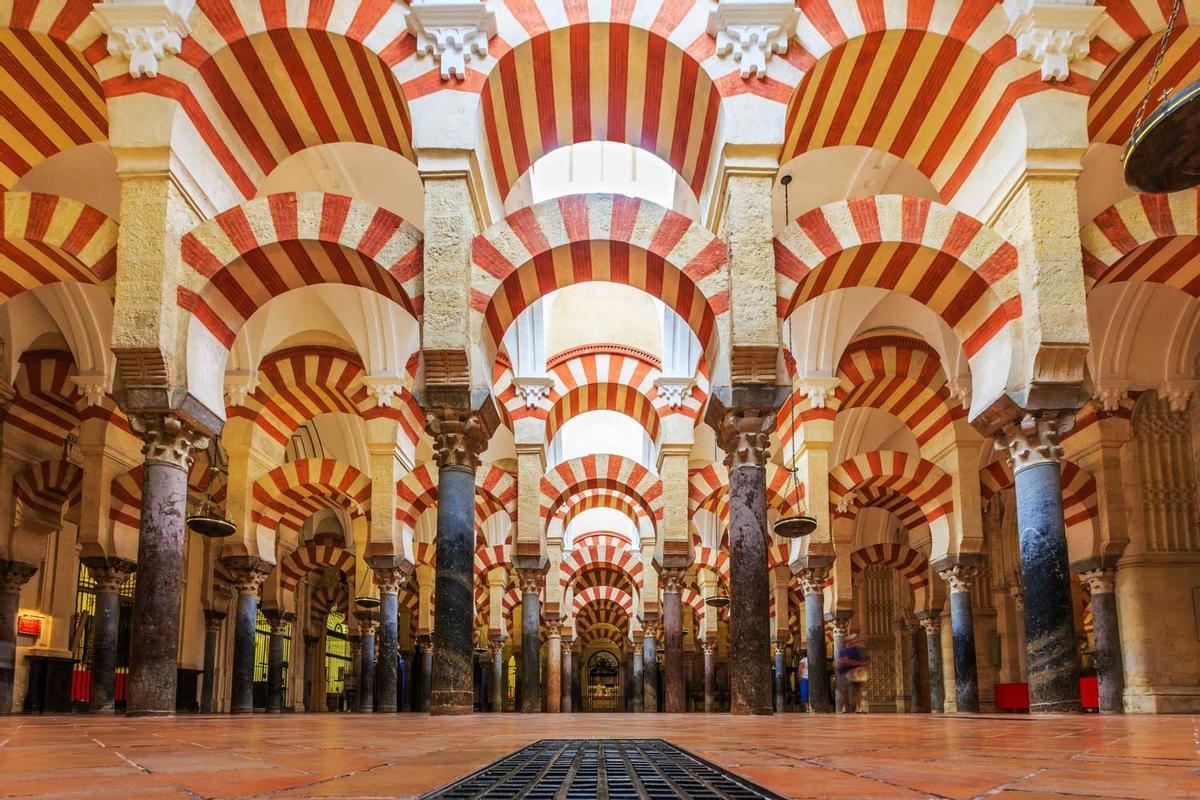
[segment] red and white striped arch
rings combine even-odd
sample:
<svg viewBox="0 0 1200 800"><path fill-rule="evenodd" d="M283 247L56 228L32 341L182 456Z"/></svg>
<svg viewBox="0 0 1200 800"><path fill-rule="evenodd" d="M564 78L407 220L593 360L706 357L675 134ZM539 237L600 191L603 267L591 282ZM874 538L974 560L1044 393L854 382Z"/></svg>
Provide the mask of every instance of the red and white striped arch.
<svg viewBox="0 0 1200 800"><path fill-rule="evenodd" d="M567 528L575 517L587 511L602 508L615 510L623 514L637 525L639 520L647 516L646 512L630 494L618 489L588 489L574 495L560 506L557 515L561 516L563 529ZM593 535L586 532L583 536Z"/></svg>
<svg viewBox="0 0 1200 800"><path fill-rule="evenodd" d="M573 547L583 547L595 541L612 539L623 544L627 548L634 549L634 545L626 534L614 531L602 530L595 530L582 533L574 538L571 545Z"/></svg>
<svg viewBox="0 0 1200 800"><path fill-rule="evenodd" d="M542 519L548 522L556 513L561 505L574 494L587 489L615 489L627 491L653 520L662 520L664 502L662 484L655 474L631 459L611 454L595 454L567 460L550 468L542 479L540 486L541 501L540 510Z"/></svg>
<svg viewBox="0 0 1200 800"><path fill-rule="evenodd" d="M72 354L62 350L40 349L25 351L20 357L14 398L3 416L3 422L6 429L20 430L37 440L55 448L61 448L69 434L79 426L81 419L80 408L84 400L76 385L70 379L75 370Z"/></svg>
<svg viewBox="0 0 1200 800"><path fill-rule="evenodd" d="M506 545L484 545L476 548L474 562L474 572L477 584L483 587L486 594L486 585L479 582L486 580L486 574L496 567L506 567L510 565Z"/></svg>
<svg viewBox="0 0 1200 800"><path fill-rule="evenodd" d="M138 537L141 517L143 466L139 465L113 478L110 484L111 501L109 511L109 517L114 537L132 537L127 540L135 543ZM195 502L206 496L209 485L213 478L212 472L204 459L196 459L189 470L188 479L188 489L189 501ZM223 485L212 494L211 499L218 508L223 507L226 493Z"/></svg>
<svg viewBox="0 0 1200 800"><path fill-rule="evenodd" d="M336 609L339 613L348 614L349 610L349 591L347 585L339 581L331 585L321 585L313 588L310 595L310 605L314 613L324 615L328 614ZM216 564L216 569L222 569L219 560Z"/></svg>
<svg viewBox="0 0 1200 800"><path fill-rule="evenodd" d="M852 579L857 578L866 566L877 564L892 567L903 575L914 590L926 587L929 581L929 566L927 558L921 552L899 543L879 543L857 549L850 554Z"/></svg>
<svg viewBox="0 0 1200 800"><path fill-rule="evenodd" d="M699 197L712 162L721 111L720 95L713 82L694 57L657 32L624 24L590 23L539 32L502 55L485 79L481 91L482 125L495 178L502 197L541 156L557 148L585 141L621 141L648 151L668 162Z"/></svg>
<svg viewBox="0 0 1200 800"><path fill-rule="evenodd" d="M251 492L257 507L252 514L252 522L272 533L280 526L297 531L310 516L325 508L344 509L353 516L364 515L369 511L371 488L370 478L354 467L334 459L322 458L308 458L282 464L257 480Z"/></svg>
<svg viewBox="0 0 1200 800"><path fill-rule="evenodd" d="M594 599L580 609L576 616L575 627L578 636L586 647L598 638L618 642L628 635L633 616L617 602L609 599Z"/></svg>
<svg viewBox="0 0 1200 800"><path fill-rule="evenodd" d="M969 216L923 199L897 195L881 195L834 202L799 216L775 241L778 314L783 320L806 301L841 288L874 287L892 290L913 298L938 314L955 333L975 366L979 352L1022 314L1017 276L1018 253L1015 247L994 231Z"/></svg>
<svg viewBox="0 0 1200 800"><path fill-rule="evenodd" d="M10 299L27 290L54 283L71 282L95 285L110 281L115 275L118 226L98 210L72 199L46 194L22 192L2 192L0 196L0 302ZM3 145L0 145L0 164L3 160Z"/></svg>
<svg viewBox="0 0 1200 800"><path fill-rule="evenodd" d="M1088 533L1093 532L1099 513L1098 487L1092 475L1072 461L1063 458L1060 462L1064 524L1068 534L1081 529ZM1014 480L1010 462L998 459L980 471L981 498L986 505L997 492L1014 487Z"/></svg>
<svg viewBox="0 0 1200 800"><path fill-rule="evenodd" d="M92 64L105 54L98 27L88 23L92 4L73 0L14 0L0 9L0 61L4 66L4 80L0 82L0 124L3 128L3 143L0 147L0 187L8 188L47 158L78 146L104 142L108 139L107 107L101 85Z"/></svg>
<svg viewBox="0 0 1200 800"><path fill-rule="evenodd" d="M643 584L644 566L639 553L631 549L623 540L609 535L608 537L590 537L582 544L569 550L564 554L560 570L560 585L564 590L584 571L597 566L609 567L624 574L640 593Z"/></svg>
<svg viewBox="0 0 1200 800"><path fill-rule="evenodd" d="M695 549L693 564L696 569L708 569L714 571L723 580L728 581L730 568L728 552L720 549L704 546L700 546Z"/></svg>
<svg viewBox="0 0 1200 800"><path fill-rule="evenodd" d="M652 398L634 387L620 383L605 382L589 384L572 389L555 400L549 410L546 423L546 441L551 442L564 424L575 417L594 411L611 411L625 415L640 425L652 441L657 441L660 434L661 420Z"/></svg>
<svg viewBox="0 0 1200 800"><path fill-rule="evenodd" d="M681 591L681 601L684 608L689 609L697 616L703 617L705 606L704 598L695 589L688 587L684 587Z"/></svg>
<svg viewBox="0 0 1200 800"><path fill-rule="evenodd" d="M79 467L66 461L56 459L41 461L27 466L14 477L12 489L15 498L28 510L57 519L80 501L83 473Z"/></svg>
<svg viewBox="0 0 1200 800"><path fill-rule="evenodd" d="M1200 296L1200 189L1191 189L1167 195L1136 195L1125 199L1098 214L1080 233L1085 271L1090 287L1117 282L1140 281L1159 283L1176 288L1194 297Z"/></svg>
<svg viewBox="0 0 1200 800"><path fill-rule="evenodd" d="M581 611L590 604L605 601L613 603L620 607L627 615L632 615L634 611L634 601L632 596L618 588L607 586L592 586L575 595L572 606L574 614L577 618Z"/></svg>
<svg viewBox="0 0 1200 800"><path fill-rule="evenodd" d="M514 474L493 464L484 469L477 470L476 479L476 507L480 523L493 514L502 511L508 513L510 517L515 519L517 496L517 486Z"/></svg>
<svg viewBox="0 0 1200 800"><path fill-rule="evenodd" d="M285 445L291 435L301 424L322 414L343 413L369 420L387 418L397 422L409 442L415 443L423 431L423 414L412 392L406 388L393 398L391 406L381 407L369 394L363 379L366 372L357 354L339 348L323 346L304 346L276 351L263 360L258 367L258 384L254 392L248 394L241 405L227 408L229 419L243 418L248 420L280 445Z"/></svg>
<svg viewBox="0 0 1200 800"><path fill-rule="evenodd" d="M425 463L416 467L396 483L397 505L395 516L407 529L414 530L425 511L437 505L438 469L434 463ZM503 511L515 520L517 492L515 476L495 465L491 465L486 469L476 470L476 521L477 527L495 513Z"/></svg>
<svg viewBox="0 0 1200 800"><path fill-rule="evenodd" d="M300 546L279 563L281 587L286 590L294 590L305 574L323 568L331 568L339 571L347 585L354 585L355 555L333 541L311 541Z"/></svg>
<svg viewBox="0 0 1200 800"><path fill-rule="evenodd" d="M713 362L715 343L728 326L729 293L725 245L711 232L682 215L643 200L621 196L592 194L562 197L520 209L480 234L473 240L470 299L473 332L484 342L489 364L508 326L536 299L559 288L588 281L615 282L642 290L660 299L688 323Z"/></svg>
<svg viewBox="0 0 1200 800"><path fill-rule="evenodd" d="M966 419L966 410L951 396L938 354L924 342L910 338L889 336L866 339L852 343L843 355L838 368L838 375L843 381L828 404L836 411L859 407L875 408L896 416L911 430L919 446L928 443L958 420Z"/></svg>
<svg viewBox="0 0 1200 800"><path fill-rule="evenodd" d="M352 285L372 290L398 303L414 317L419 317L423 290L421 232L394 213L353 198L318 192L272 194L226 210L187 233L180 242L183 262L190 270L179 290L178 302L228 351L237 333L257 309L272 299L299 287L329 283Z"/></svg>
<svg viewBox="0 0 1200 800"><path fill-rule="evenodd" d="M931 462L912 454L896 451L883 451L877 450L859 454L845 461L829 473L830 501L839 514L848 512L850 508L886 502L888 498L899 495L911 500L920 511L920 518L912 521L929 525L953 512L952 478Z"/></svg>

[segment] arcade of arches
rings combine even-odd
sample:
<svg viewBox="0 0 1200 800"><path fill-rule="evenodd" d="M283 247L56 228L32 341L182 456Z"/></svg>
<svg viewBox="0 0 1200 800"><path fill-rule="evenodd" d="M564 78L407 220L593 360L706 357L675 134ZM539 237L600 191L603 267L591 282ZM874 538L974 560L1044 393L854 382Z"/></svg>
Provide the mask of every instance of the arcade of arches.
<svg viewBox="0 0 1200 800"><path fill-rule="evenodd" d="M1136 195L1121 181L1120 159L1171 3L1154 0L630 0L618 3L299 0L295 2L10 0L0 4L0 342L0 708L17 712L542 712L833 712L832 655L855 633L871 659L860 710L879 712L1200 712L1200 506L1196 487L1200 447L1200 194ZM1200 78L1200 0L1186 0L1154 93ZM227 538L197 536L184 519L222 517L237 529ZM774 522L803 514L816 520L811 536L779 538Z"/></svg>

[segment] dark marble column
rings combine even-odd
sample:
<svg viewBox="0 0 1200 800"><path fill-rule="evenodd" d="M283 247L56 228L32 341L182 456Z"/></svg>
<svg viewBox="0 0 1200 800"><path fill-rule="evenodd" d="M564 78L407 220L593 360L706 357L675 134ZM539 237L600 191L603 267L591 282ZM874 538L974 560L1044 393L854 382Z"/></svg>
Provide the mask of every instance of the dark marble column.
<svg viewBox="0 0 1200 800"><path fill-rule="evenodd" d="M357 710L361 713L373 713L375 709L376 675L377 666L376 661L376 634L377 622L369 618L362 623L360 628L362 635L362 657ZM397 682L393 681L393 687L398 686Z"/></svg>
<svg viewBox="0 0 1200 800"><path fill-rule="evenodd" d="M908 634L909 644L908 660L909 686L909 704L911 712L916 713L922 711L925 692L922 684L920 667L923 654L922 627L906 616L905 621L905 628Z"/></svg>
<svg viewBox="0 0 1200 800"><path fill-rule="evenodd" d="M727 455L726 463L729 468L730 635L731 712L735 714L773 714L769 614L770 592L767 553L767 518L765 468L768 459L769 435L775 426L775 414L768 409L732 409L711 420L721 447ZM719 410L714 406L709 415L714 416Z"/></svg>
<svg viewBox="0 0 1200 800"><path fill-rule="evenodd" d="M1123 702L1124 679L1120 638L1115 595L1115 570L1098 568L1083 572L1079 575L1089 588L1093 618L1093 629L1100 712L1110 714L1124 713Z"/></svg>
<svg viewBox="0 0 1200 800"><path fill-rule="evenodd" d="M233 576L238 594L234 623L234 632L231 703L230 712L236 714L248 714L253 712L253 683L258 603L258 592L270 569L270 565L253 556L233 556L222 559L227 569ZM144 572L139 573L139 589Z"/></svg>
<svg viewBox="0 0 1200 800"><path fill-rule="evenodd" d="M502 713L506 682L505 678L504 651L505 640L501 638L495 638L490 641L490 646L492 658L492 676L490 710L495 713Z"/></svg>
<svg viewBox="0 0 1200 800"><path fill-rule="evenodd" d="M430 713L432 696L432 667L434 660L434 647L432 641L426 641L422 654L421 711L425 713Z"/></svg>
<svg viewBox="0 0 1200 800"><path fill-rule="evenodd" d="M174 715L176 702L180 612L182 601L184 544L188 473L194 450L208 447L208 437L187 428L179 418L170 414L130 414L131 427L145 440L141 512L137 563L139 576L135 590L128 681L127 714L131 716Z"/></svg>
<svg viewBox="0 0 1200 800"><path fill-rule="evenodd" d="M658 665L657 661L658 639L660 632L660 624L656 622L645 622L644 627L643 650L643 711L647 713L658 713Z"/></svg>
<svg viewBox="0 0 1200 800"><path fill-rule="evenodd" d="M137 566L132 562L124 559L86 558L85 563L95 583L95 597L96 603L93 639L94 655L91 667L91 691L89 710L94 713L113 713L114 709L120 605L119 590Z"/></svg>
<svg viewBox="0 0 1200 800"><path fill-rule="evenodd" d="M1025 624L1027 671L1031 713L1043 713L1081 711L1078 650L1076 644L1062 494L1059 440L1075 423L1071 412L1048 411L1025 415L1020 422L1006 427L998 438L1013 458Z"/></svg>
<svg viewBox="0 0 1200 800"><path fill-rule="evenodd" d="M540 659L540 595L544 582L544 573L538 569L518 571L519 580L522 594L521 645L522 664L520 677L521 685L521 699L520 712L525 713L539 713L542 709L542 689L539 663Z"/></svg>
<svg viewBox="0 0 1200 800"><path fill-rule="evenodd" d="M433 438L434 453L439 469L437 520L435 599L437 623L433 633L433 656L430 713L434 715L459 715L472 713L474 700L474 635L475 473L497 419L494 408L488 405L490 413L478 413L445 407L426 409L427 430Z"/></svg>
<svg viewBox="0 0 1200 800"><path fill-rule="evenodd" d="M375 711L379 713L393 713L397 712L398 676L398 594L408 578L405 565L398 565L395 558L386 556L374 560L371 564L375 582L379 590L380 605L378 609L379 621L374 643L376 664L375 669L374 692Z"/></svg>
<svg viewBox="0 0 1200 800"><path fill-rule="evenodd" d="M662 588L662 618L661 622L664 653L664 712L669 713L683 713L686 709L686 696L683 642L683 627L681 595L685 570L663 569L660 573Z"/></svg>
<svg viewBox="0 0 1200 800"><path fill-rule="evenodd" d="M826 657L823 602L825 581L828 575L829 563L811 563L797 573L804 594L809 680L810 707L814 712L830 713L835 710L830 695L830 683L826 663Z"/></svg>
<svg viewBox="0 0 1200 800"><path fill-rule="evenodd" d="M270 625L270 633L268 649L267 696L266 712L271 713L278 713L282 712L285 691L283 670L284 652L284 635L293 615L273 609L263 612Z"/></svg>
<svg viewBox="0 0 1200 800"><path fill-rule="evenodd" d="M926 657L928 664L929 686L929 705L931 713L944 713L944 681L942 663L941 640L941 624L939 611L919 612L917 617L925 636Z"/></svg>
<svg viewBox="0 0 1200 800"><path fill-rule="evenodd" d="M21 587L36 573L36 566L16 561L2 560L0 564L0 714L10 714L12 710L16 666L17 628L17 618L19 611Z"/></svg>
<svg viewBox="0 0 1200 800"><path fill-rule="evenodd" d="M644 662L644 638L634 637L633 642L631 669L631 710L635 713L644 713L644 683L645 679Z"/></svg>
<svg viewBox="0 0 1200 800"><path fill-rule="evenodd" d="M776 713L782 713L785 709L786 704L785 663L785 646L780 643L776 643L772 646L774 651L773 666L774 702Z"/></svg>
<svg viewBox="0 0 1200 800"><path fill-rule="evenodd" d="M561 713L572 713L572 704L574 674L572 653L573 637L563 637L562 642L562 664L561 669L562 679L560 709Z"/></svg>
<svg viewBox="0 0 1200 800"><path fill-rule="evenodd" d="M345 711L353 711L357 708L360 691L360 683L363 666L362 657L362 635L358 631L348 634L351 652L351 662L344 685L345 689L344 695Z"/></svg>
<svg viewBox="0 0 1200 800"><path fill-rule="evenodd" d="M561 709L561 701L563 681L561 623L560 619L546 619L545 624L547 631L547 649L545 685L546 709L547 713L559 713Z"/></svg>
<svg viewBox="0 0 1200 800"><path fill-rule="evenodd" d="M977 576L979 568L975 565L960 562L937 567L938 573L950 586L949 600L952 632L957 711L972 713L979 711L977 663L970 584Z"/></svg>
<svg viewBox="0 0 1200 800"><path fill-rule="evenodd" d="M317 646L320 640L320 636L310 633L305 633L304 637L305 649L304 684L305 710L310 713L318 711L318 691L314 684L314 677L315 661L317 657Z"/></svg>
<svg viewBox="0 0 1200 800"><path fill-rule="evenodd" d="M703 642L704 698L704 713L715 713L717 709L716 676L716 643Z"/></svg>
<svg viewBox="0 0 1200 800"><path fill-rule="evenodd" d="M205 627L204 658L200 706L201 713L214 713L214 708L217 646L218 637L223 622L227 615L225 611L216 609L204 609Z"/></svg>

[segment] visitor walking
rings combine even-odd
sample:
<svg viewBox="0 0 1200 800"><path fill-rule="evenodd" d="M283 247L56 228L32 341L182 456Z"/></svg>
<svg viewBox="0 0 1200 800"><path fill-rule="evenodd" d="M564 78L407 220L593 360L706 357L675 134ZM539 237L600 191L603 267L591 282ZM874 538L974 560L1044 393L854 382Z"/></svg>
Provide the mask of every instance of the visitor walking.
<svg viewBox="0 0 1200 800"><path fill-rule="evenodd" d="M856 634L849 634L842 648L837 655L836 671L837 675L837 710L842 713L859 713L862 688L868 678L867 667L870 660L861 643L861 638Z"/></svg>

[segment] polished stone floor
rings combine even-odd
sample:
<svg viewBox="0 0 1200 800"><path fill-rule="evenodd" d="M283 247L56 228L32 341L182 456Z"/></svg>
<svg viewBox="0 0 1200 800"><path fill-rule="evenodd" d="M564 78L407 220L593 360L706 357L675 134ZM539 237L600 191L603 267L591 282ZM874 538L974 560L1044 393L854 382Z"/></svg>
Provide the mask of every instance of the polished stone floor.
<svg viewBox="0 0 1200 800"><path fill-rule="evenodd" d="M736 718L726 715L487 715L437 719L414 715L290 715L243 718L221 716L131 720L120 717L0 717L0 797L77 798L126 800L224 798L406 798L444 784L534 740L547 737L662 737L785 796L799 798L999 798L1003 800L1038 800L1046 798L1200 798L1200 717L1059 717L884 715L840 716L784 715L768 718Z"/></svg>

